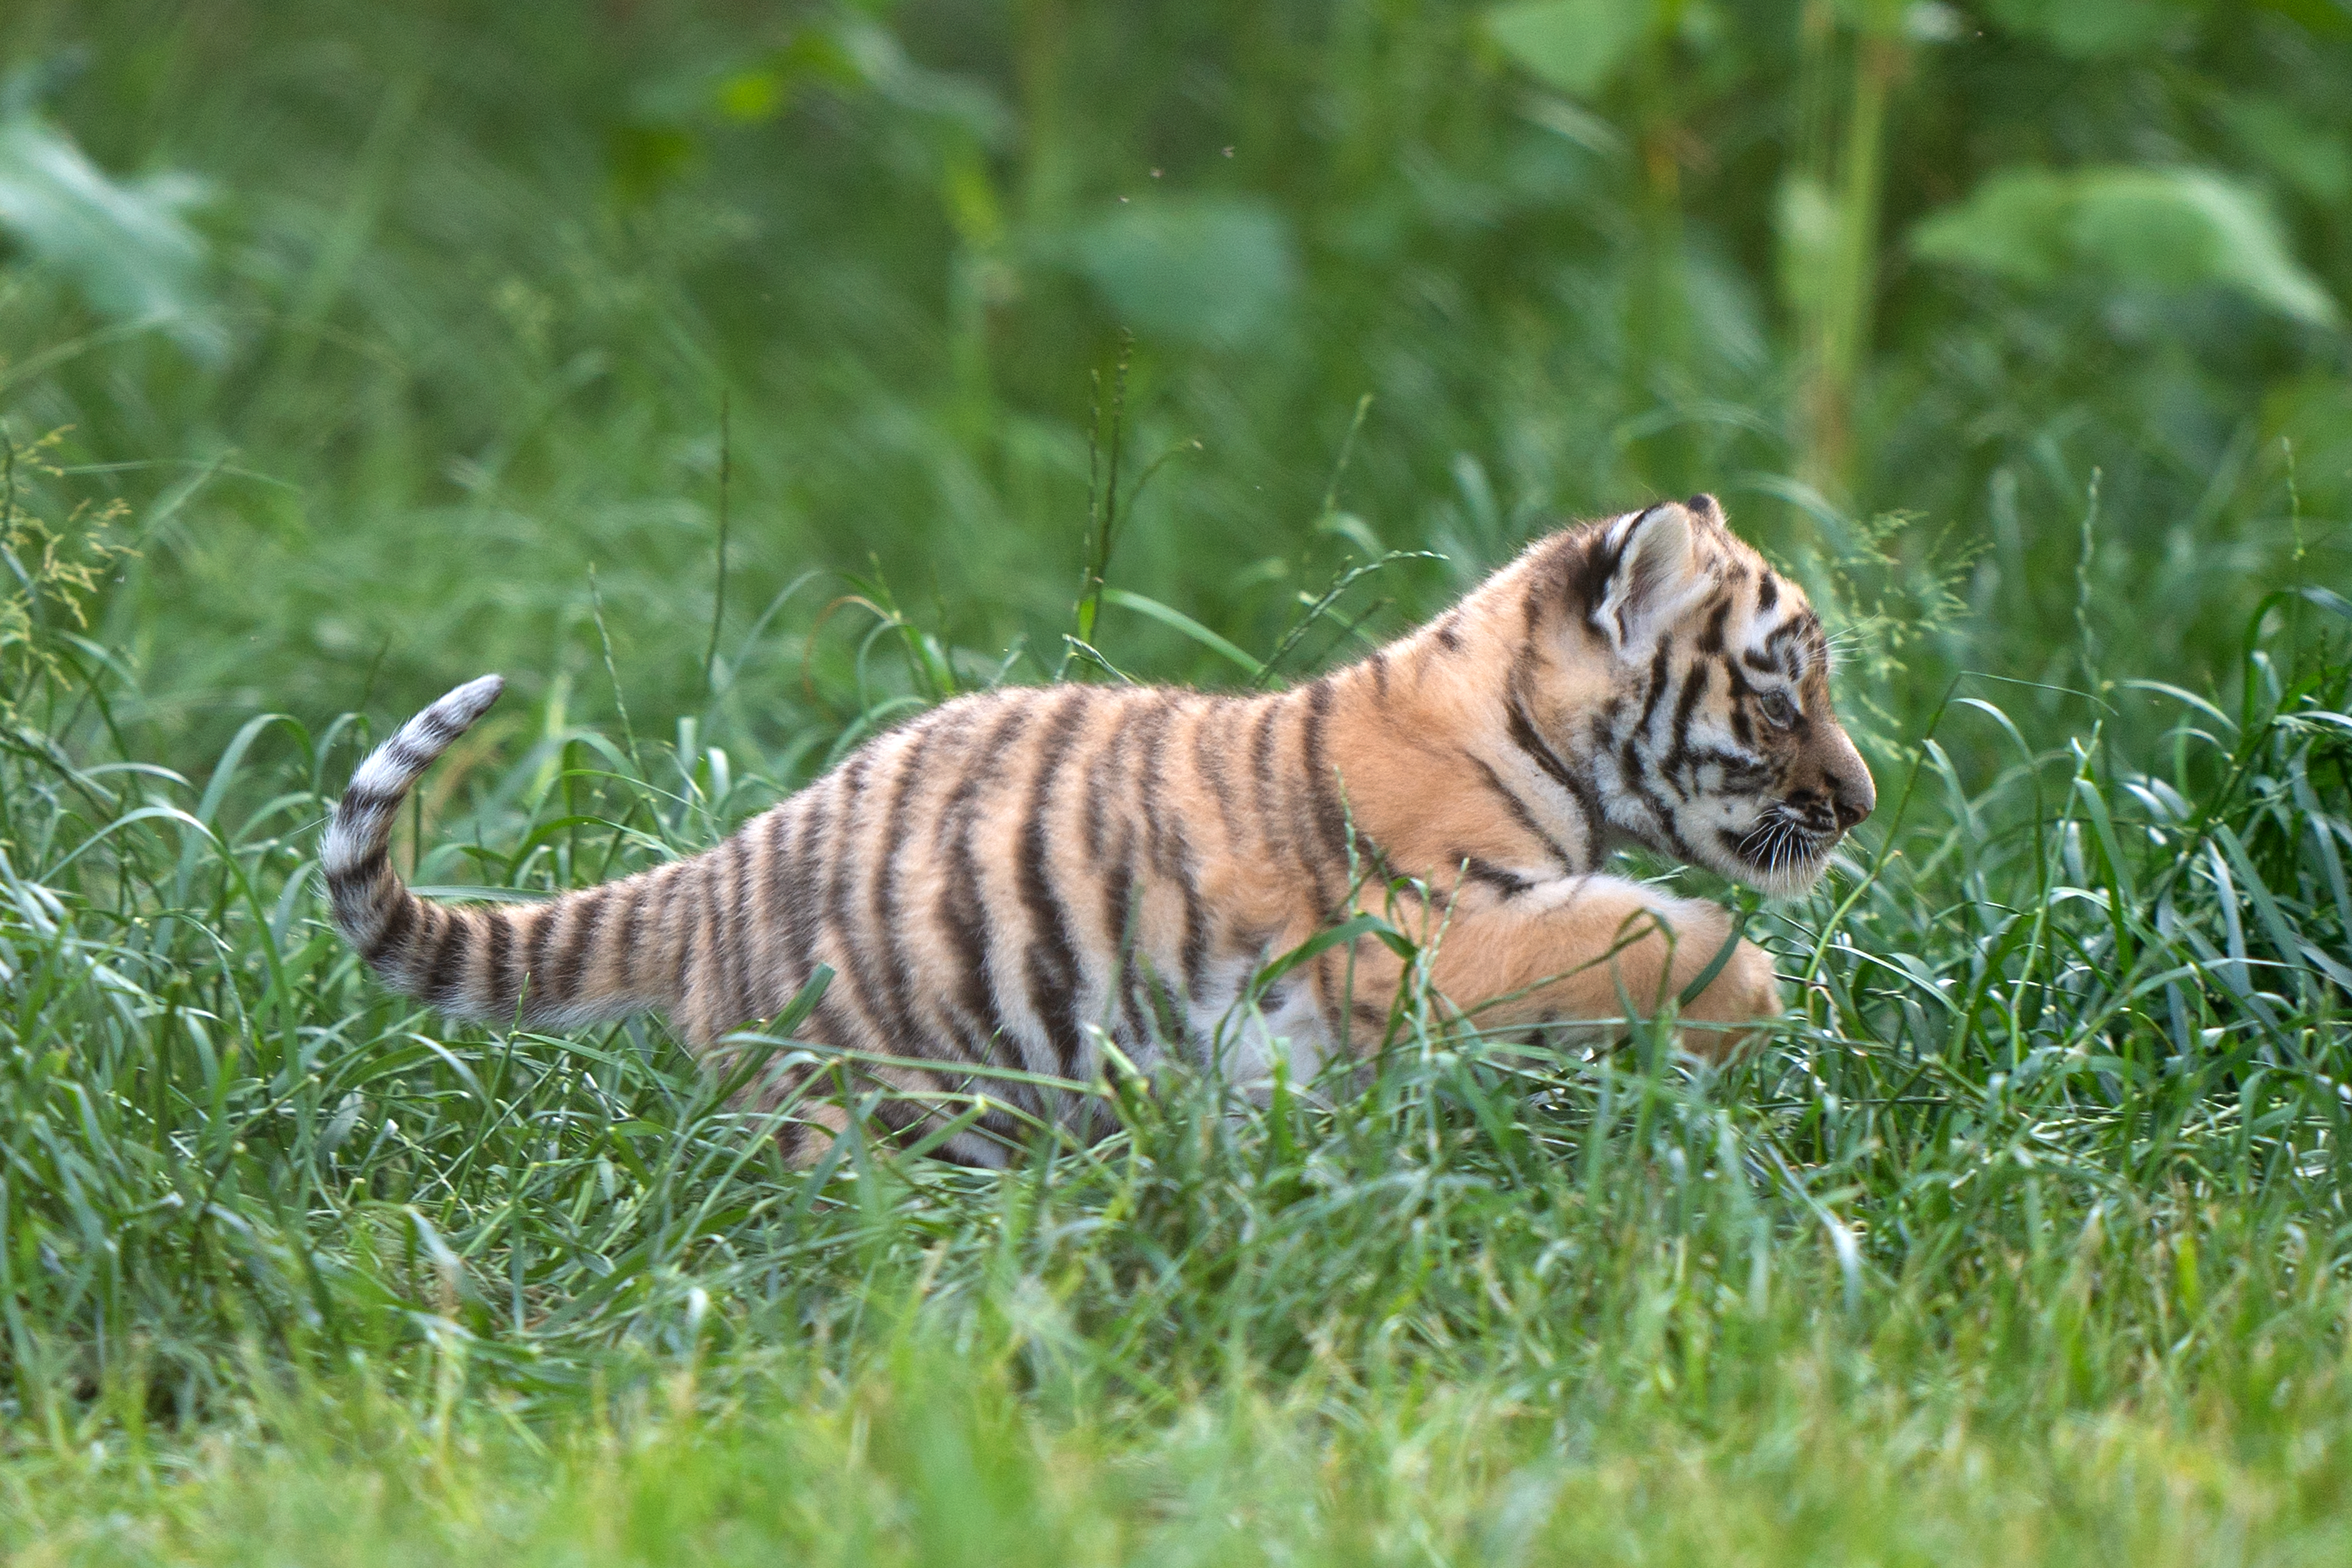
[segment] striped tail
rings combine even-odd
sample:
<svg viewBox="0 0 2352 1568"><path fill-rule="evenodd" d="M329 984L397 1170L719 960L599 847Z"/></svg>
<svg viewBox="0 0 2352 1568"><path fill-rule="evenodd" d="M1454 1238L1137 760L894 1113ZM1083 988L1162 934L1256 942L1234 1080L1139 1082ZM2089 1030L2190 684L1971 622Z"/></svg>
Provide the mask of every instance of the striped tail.
<svg viewBox="0 0 2352 1568"><path fill-rule="evenodd" d="M417 897L391 868L389 840L399 807L422 773L497 700L505 682L491 674L455 689L410 721L362 763L335 809L320 850L321 867L334 923L389 987L431 1005L450 1018L563 1026L601 1021L676 1003L679 957L658 927L651 942L631 941L634 932L609 931L616 906L631 915L670 868L567 894L541 905L446 907Z"/></svg>

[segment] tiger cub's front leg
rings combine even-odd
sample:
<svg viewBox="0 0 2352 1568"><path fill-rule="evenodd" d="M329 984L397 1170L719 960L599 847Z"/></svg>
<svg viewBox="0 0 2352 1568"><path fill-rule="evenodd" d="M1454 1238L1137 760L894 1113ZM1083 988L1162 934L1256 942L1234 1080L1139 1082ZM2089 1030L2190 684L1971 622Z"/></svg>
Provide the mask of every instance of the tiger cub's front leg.
<svg viewBox="0 0 2352 1568"><path fill-rule="evenodd" d="M1436 931L1432 982L1451 1005L1482 1030L1605 1019L1654 1016L1698 978L1719 952L1730 931L1730 913L1711 901L1677 898L1622 879L1596 874L1543 883L1476 908L1457 907ZM1716 1061L1727 1058L1782 1009L1780 992L1769 953L1744 937L1703 993L1679 1010L1678 1043L1684 1050Z"/></svg>

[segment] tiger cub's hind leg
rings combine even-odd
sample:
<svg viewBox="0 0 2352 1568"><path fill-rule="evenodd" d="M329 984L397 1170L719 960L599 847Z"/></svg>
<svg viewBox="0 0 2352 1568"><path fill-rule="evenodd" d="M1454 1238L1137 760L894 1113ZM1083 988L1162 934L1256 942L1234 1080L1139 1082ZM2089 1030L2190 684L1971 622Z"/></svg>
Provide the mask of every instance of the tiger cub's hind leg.
<svg viewBox="0 0 2352 1568"><path fill-rule="evenodd" d="M1499 1029L1560 1023L1656 1016L1712 964L1730 934L1730 912L1711 901L1676 898L1619 878L1592 874L1541 885L1472 910L1457 907L1437 937L1432 983L1449 1002L1480 1028ZM1782 1009L1780 989L1769 955L1744 937L1703 992L1679 1010L1678 1043L1685 1051L1717 1061L1727 1058ZM1599 1030L1603 1038L1619 1032L1620 1026Z"/></svg>

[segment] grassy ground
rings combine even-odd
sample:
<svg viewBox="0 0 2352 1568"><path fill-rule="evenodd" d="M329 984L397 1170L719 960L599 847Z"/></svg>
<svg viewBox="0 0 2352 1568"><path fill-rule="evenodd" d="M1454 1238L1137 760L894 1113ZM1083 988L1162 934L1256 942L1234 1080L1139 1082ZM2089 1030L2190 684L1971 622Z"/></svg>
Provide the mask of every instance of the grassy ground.
<svg viewBox="0 0 2352 1568"><path fill-rule="evenodd" d="M1840 873L1766 923L1804 1000L1768 1052L1721 1075L1641 1042L1593 1059L1440 1027L1409 991L1381 1076L1360 1098L1297 1093L1234 1117L1205 1083L1102 1083L1124 1131L993 1176L876 1155L853 1139L814 1173L794 1173L656 1028L579 1039L449 1030L381 996L316 912L311 830L362 736L257 719L198 789L103 751L109 675L71 643L26 642L8 778L6 1154L10 1548L93 1560L390 1561L500 1545L572 1562L800 1550L847 1560L1610 1558L2290 1561L2341 1548L2347 1404L2343 1064L2352 724L2341 654L2260 640L2234 711L2183 698L2170 758L2145 770L2089 737L1969 788L1930 736ZM569 731L542 711L537 744L494 738L449 763L419 878L534 891L707 843L782 785L718 751ZM1954 705L1945 723L2011 727L1988 705ZM2347 607L2317 589L2298 602L2314 620Z"/></svg>
<svg viewBox="0 0 2352 1568"><path fill-rule="evenodd" d="M2011 162L2198 157L2259 184L2319 285L2352 297L2351 206L2280 122L2318 146L2352 101L2325 16L2282 7L2091 48L2070 7L2002 7L1989 37L1892 42L1832 8L1715 7L1583 100L1519 68L1477 16L1425 7L805 11L769 19L643 4L558 23L531 7L27 3L0 42L0 68L41 65L42 119L111 172L193 169L212 184L176 314L127 319L30 246L0 254L0 426L10 440L0 678L0 1555L32 1563L535 1561L2289 1563L2341 1561L2352 1519L2352 1219L2345 1200L2352 1046L2352 421L2341 323L2284 320L2228 288L2111 279L2038 288L1931 268L1890 237ZM1097 1083L1122 1131L989 1176L879 1154L854 1139L802 1173L650 1024L572 1038L453 1028L384 997L321 921L315 826L372 734L457 679L499 668L516 690L429 778L397 849L420 883L534 896L706 846L891 717L966 685L1046 678L1075 636L1143 678L1248 679L1166 605L1290 677L1427 611L1555 514L1706 486L1834 609L1883 806L1818 893L1759 916L1800 1004L1754 1060L1710 1073L1641 1040L1597 1058L1437 1026L1409 991L1376 1081L1234 1112L1210 1083ZM1843 146L1895 48L1870 349L1839 360L1857 324L1780 273L1782 169ZM1135 273L1209 234L1226 269ZM1108 556L1111 598L1073 618L1083 568Z"/></svg>

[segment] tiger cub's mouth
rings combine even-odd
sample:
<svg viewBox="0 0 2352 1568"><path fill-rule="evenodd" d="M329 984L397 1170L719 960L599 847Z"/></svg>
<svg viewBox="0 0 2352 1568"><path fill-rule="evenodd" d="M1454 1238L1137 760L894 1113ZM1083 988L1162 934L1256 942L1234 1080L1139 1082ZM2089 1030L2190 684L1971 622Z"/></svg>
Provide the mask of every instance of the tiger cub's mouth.
<svg viewBox="0 0 2352 1568"><path fill-rule="evenodd" d="M1845 833L1832 817L1825 821L1784 805L1767 806L1748 830L1736 837L1727 832L1733 855L1767 882L1800 889L1811 885L1825 866L1831 851Z"/></svg>

